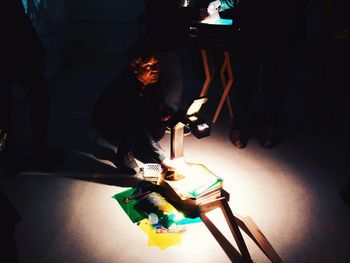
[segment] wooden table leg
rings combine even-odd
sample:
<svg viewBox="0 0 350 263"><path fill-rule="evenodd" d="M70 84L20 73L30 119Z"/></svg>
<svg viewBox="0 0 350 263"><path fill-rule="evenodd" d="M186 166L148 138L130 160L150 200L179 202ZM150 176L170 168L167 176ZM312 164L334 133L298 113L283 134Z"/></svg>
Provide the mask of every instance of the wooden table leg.
<svg viewBox="0 0 350 263"><path fill-rule="evenodd" d="M229 65L231 66L230 60L228 52L225 52L224 55L224 62L221 68L220 72L221 82L223 87L225 88L227 81L225 75L225 71L229 72L230 70L232 73L232 69L229 69L228 66ZM233 119L233 112L229 95L227 95L226 100L226 102L228 109L229 114L231 119ZM232 75L233 77L233 74ZM233 78L232 79L233 81Z"/></svg>
<svg viewBox="0 0 350 263"><path fill-rule="evenodd" d="M224 103L227 98L229 92L233 83L233 77L232 68L230 60L229 54L226 50L224 53L224 64L223 64L221 72L223 72L220 76L224 76L224 71L226 69L228 77L228 79L226 82L222 82L224 86L224 91L216 111L212 121L212 123L215 123L222 108ZM231 118L233 118L232 108L230 102L228 102L229 108L229 113ZM226 78L222 77L222 80L226 80L224 79Z"/></svg>
<svg viewBox="0 0 350 263"><path fill-rule="evenodd" d="M227 201L223 199L220 203L221 209L223 213L227 223L235 240L243 258L247 261L252 261L248 250L244 240L237 223L236 219L231 210Z"/></svg>
<svg viewBox="0 0 350 263"><path fill-rule="evenodd" d="M214 73L210 65L209 60L209 55L207 50L203 49L201 49L201 54L204 68L205 72L205 76L206 78L201 91L200 96L201 97L206 95L209 87L212 81Z"/></svg>

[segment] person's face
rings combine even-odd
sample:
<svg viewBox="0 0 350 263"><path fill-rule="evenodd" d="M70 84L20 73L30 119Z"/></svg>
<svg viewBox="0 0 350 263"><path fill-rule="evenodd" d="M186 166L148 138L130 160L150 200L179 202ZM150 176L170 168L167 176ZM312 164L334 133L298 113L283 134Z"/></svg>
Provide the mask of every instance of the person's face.
<svg viewBox="0 0 350 263"><path fill-rule="evenodd" d="M156 57L152 57L148 59L140 62L136 67L135 71L134 71L138 80L140 81L145 85L147 85L152 84L157 82L159 77L159 67L158 60Z"/></svg>

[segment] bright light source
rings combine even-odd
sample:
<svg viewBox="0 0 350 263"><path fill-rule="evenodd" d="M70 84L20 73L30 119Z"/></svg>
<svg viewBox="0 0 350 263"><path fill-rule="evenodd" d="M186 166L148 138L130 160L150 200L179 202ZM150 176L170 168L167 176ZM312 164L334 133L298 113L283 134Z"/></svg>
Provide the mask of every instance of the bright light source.
<svg viewBox="0 0 350 263"><path fill-rule="evenodd" d="M189 116L193 115L197 113L198 113L202 106L207 100L207 98L205 97L201 98L199 98L194 100L188 109L186 115Z"/></svg>
<svg viewBox="0 0 350 263"><path fill-rule="evenodd" d="M194 116L192 116L188 117L189 120L193 122L194 121L198 120L198 117Z"/></svg>

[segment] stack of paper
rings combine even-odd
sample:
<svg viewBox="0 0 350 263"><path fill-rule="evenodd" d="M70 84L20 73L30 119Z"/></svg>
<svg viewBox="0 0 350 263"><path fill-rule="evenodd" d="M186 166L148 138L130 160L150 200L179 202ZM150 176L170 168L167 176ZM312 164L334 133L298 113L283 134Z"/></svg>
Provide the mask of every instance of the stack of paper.
<svg viewBox="0 0 350 263"><path fill-rule="evenodd" d="M187 167L179 171L181 175L181 179L175 181L165 180L166 184L167 182L183 200L190 199L194 201L198 204L213 199L215 199L221 196L221 190L223 186L223 180L211 172L204 166L200 164L189 164Z"/></svg>

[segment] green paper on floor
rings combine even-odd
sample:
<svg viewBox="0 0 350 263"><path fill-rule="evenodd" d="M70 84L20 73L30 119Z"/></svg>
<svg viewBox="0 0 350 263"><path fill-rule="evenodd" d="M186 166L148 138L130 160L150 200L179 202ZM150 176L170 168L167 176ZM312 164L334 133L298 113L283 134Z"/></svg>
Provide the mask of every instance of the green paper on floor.
<svg viewBox="0 0 350 263"><path fill-rule="evenodd" d="M131 188L114 195L113 198L117 200L120 205L133 223L138 223L139 227L147 234L149 238L147 246L156 246L163 250L171 246L181 244L182 238L186 231L186 227L183 225L200 222L202 220L198 217L193 219L191 218L182 217L178 218L181 214L168 202L160 195L157 193L152 192L145 195L137 192L137 188ZM151 212L159 217L159 223L153 226L146 215L150 214Z"/></svg>
<svg viewBox="0 0 350 263"><path fill-rule="evenodd" d="M122 208L129 217L133 223L136 223L148 217L147 216L147 215L135 209L135 205L139 202L138 201L133 199L128 202L125 202L126 199L132 197L135 191L135 188L131 188L124 191L114 195L113 198L116 199Z"/></svg>

